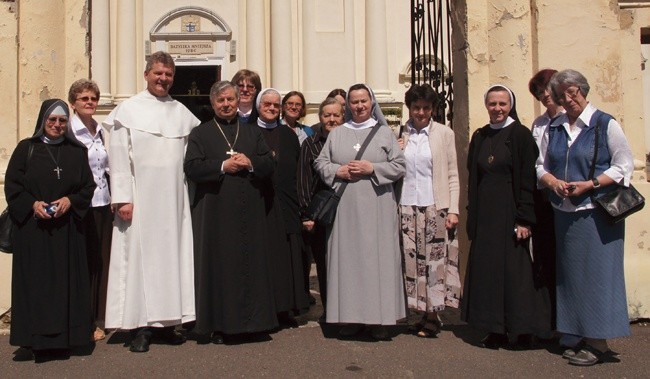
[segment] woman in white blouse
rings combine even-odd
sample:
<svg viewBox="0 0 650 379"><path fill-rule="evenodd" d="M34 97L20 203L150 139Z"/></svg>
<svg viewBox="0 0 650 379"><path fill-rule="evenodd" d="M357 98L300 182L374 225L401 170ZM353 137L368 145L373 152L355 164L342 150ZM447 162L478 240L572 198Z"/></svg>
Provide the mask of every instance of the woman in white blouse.
<svg viewBox="0 0 650 379"><path fill-rule="evenodd" d="M440 98L429 84L419 85L415 84L405 93L405 102L411 114L400 143L404 150L406 161L406 174L403 180L400 203L402 246L405 274L405 286L409 308L422 315L420 321L410 328L420 337L435 337L440 331L441 323L437 313L447 306L458 308L461 288L458 267L458 248L454 233L458 221L459 205L459 182L454 133L450 128L434 121L432 117Z"/></svg>
<svg viewBox="0 0 650 379"><path fill-rule="evenodd" d="M92 340L97 341L105 338L103 327L106 305L106 297L109 267L113 216L110 209L110 200L108 168L108 156L104 145L103 132L97 122L93 119L97 106L100 94L97 84L93 81L85 79L79 79L70 86L68 98L74 113L70 120L70 127L67 131L88 148L88 160L96 185L90 208L84 219L86 239L86 245L91 287L91 303L95 324L95 329Z"/></svg>
<svg viewBox="0 0 650 379"><path fill-rule="evenodd" d="M568 348L563 355L573 365L588 366L611 359L606 339L625 336L630 334L625 287L623 260L625 223L611 224L601 210L597 209L592 200L620 186L629 186L633 167L632 153L619 123L609 115L597 109L586 99L590 88L586 78L576 70L565 70L554 74L550 81L551 94L555 102L564 107L566 113L550 123L548 138L542 141L540 158L537 164L537 175L541 184L548 188L550 200L554 208L557 245L557 331L563 334L559 342ZM596 132L598 133L597 158L593 163ZM591 175L592 161L594 168Z"/></svg>

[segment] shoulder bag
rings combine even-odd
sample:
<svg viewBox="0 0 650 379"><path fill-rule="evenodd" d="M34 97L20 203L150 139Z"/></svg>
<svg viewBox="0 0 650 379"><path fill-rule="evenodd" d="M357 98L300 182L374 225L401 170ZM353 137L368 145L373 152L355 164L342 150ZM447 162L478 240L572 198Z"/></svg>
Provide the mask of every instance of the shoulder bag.
<svg viewBox="0 0 650 379"><path fill-rule="evenodd" d="M598 208L602 209L612 224L620 222L630 215L637 212L643 208L645 204L645 199L631 184L627 187L617 184L613 184L617 187L611 191L606 193L599 197L595 198L592 191L591 200ZM594 154L590 171L589 176L592 180L594 176L595 165L598 153L599 129L600 121L595 124L595 143Z"/></svg>
<svg viewBox="0 0 650 379"><path fill-rule="evenodd" d="M347 182L343 182L335 192L333 189L323 189L314 194L307 209L307 217L317 223L323 225L331 225L334 221L339 202L347 184ZM357 154L354 160L359 160L365 151L371 140L382 125L378 123L371 131L364 141Z"/></svg>

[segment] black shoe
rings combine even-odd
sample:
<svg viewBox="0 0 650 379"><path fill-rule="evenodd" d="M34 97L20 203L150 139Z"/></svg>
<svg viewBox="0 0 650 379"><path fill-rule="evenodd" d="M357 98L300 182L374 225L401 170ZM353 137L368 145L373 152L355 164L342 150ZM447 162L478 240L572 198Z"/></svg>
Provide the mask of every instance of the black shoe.
<svg viewBox="0 0 650 379"><path fill-rule="evenodd" d="M211 342L215 344L224 344L225 342L223 333L217 332L216 331L212 333L211 338Z"/></svg>
<svg viewBox="0 0 650 379"><path fill-rule="evenodd" d="M517 337L516 342L511 346L513 350L532 350L536 348L537 344L537 340L535 336L531 334L522 334Z"/></svg>
<svg viewBox="0 0 650 379"><path fill-rule="evenodd" d="M378 341L390 341L391 339L389 335L387 327L383 325L375 325L370 327L370 336L374 339Z"/></svg>
<svg viewBox="0 0 650 379"><path fill-rule="evenodd" d="M507 335L503 334L495 333L490 333L481 340L479 346L490 349L498 349L508 344L508 339Z"/></svg>
<svg viewBox="0 0 650 379"><path fill-rule="evenodd" d="M30 347L19 347L14 353L13 361L18 362L30 361L34 361L35 357L34 353Z"/></svg>
<svg viewBox="0 0 650 379"><path fill-rule="evenodd" d="M281 327L288 328L296 328L300 326L300 324L296 318L287 312L282 312L278 314L278 321Z"/></svg>
<svg viewBox="0 0 650 379"><path fill-rule="evenodd" d="M172 345L179 345L184 343L187 339L183 334L177 331L172 327L166 327L159 331L158 336L163 342Z"/></svg>
<svg viewBox="0 0 650 379"><path fill-rule="evenodd" d="M364 325L360 324L347 324L342 327L339 331L339 336L344 337L351 337L356 335L360 333L364 330Z"/></svg>
<svg viewBox="0 0 650 379"><path fill-rule="evenodd" d="M151 339L150 334L146 333L138 333L135 338L131 341L130 348L131 352L141 353L148 352Z"/></svg>

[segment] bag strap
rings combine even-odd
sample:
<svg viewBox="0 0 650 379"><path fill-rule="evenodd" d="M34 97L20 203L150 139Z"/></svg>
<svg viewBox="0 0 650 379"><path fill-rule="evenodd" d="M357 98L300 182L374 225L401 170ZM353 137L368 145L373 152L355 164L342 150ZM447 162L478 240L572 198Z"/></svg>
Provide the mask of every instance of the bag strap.
<svg viewBox="0 0 650 379"><path fill-rule="evenodd" d="M34 144L30 141L29 147L28 150L27 159L26 163L27 161L28 163L32 156L34 148Z"/></svg>
<svg viewBox="0 0 650 379"><path fill-rule="evenodd" d="M372 129L368 135L365 139L362 145L357 153L355 160L359 160L360 159L374 136L383 125L378 122ZM336 196L341 197L348 183L349 182L343 182L336 192L335 191Z"/></svg>
<svg viewBox="0 0 650 379"><path fill-rule="evenodd" d="M600 133L600 125L605 115L605 113L601 111L597 110L596 116L596 121L594 127L595 132L594 143L595 144L594 149L594 154L593 156L589 174L589 180L593 180L594 175L595 171L595 167L598 154L598 150ZM590 197L592 202L594 202L595 196L595 191L593 188L590 192Z"/></svg>

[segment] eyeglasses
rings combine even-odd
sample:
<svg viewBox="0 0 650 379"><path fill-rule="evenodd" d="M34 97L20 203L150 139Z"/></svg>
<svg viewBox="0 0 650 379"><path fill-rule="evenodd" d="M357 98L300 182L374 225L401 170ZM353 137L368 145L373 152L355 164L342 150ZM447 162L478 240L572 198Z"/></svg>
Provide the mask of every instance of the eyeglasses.
<svg viewBox="0 0 650 379"><path fill-rule="evenodd" d="M86 102L92 101L93 102L97 102L99 100L98 97L94 97L84 96L83 97L79 97L75 100Z"/></svg>
<svg viewBox="0 0 650 379"><path fill-rule="evenodd" d="M47 120L50 123L54 124L58 121L61 124L67 124L68 120L68 119L64 117L60 117L52 116L53 117L48 117Z"/></svg>
<svg viewBox="0 0 650 379"><path fill-rule="evenodd" d="M581 92L579 88L577 87L570 87L560 95L560 100L565 100L567 96L572 100L576 98Z"/></svg>
<svg viewBox="0 0 650 379"><path fill-rule="evenodd" d="M241 89L246 89L250 91L254 90L257 88L253 85L247 84L238 84L238 87Z"/></svg>
<svg viewBox="0 0 650 379"><path fill-rule="evenodd" d="M289 102L285 103L285 105L290 108L296 107L294 108L302 108L303 106L303 104L302 103L292 102Z"/></svg>
<svg viewBox="0 0 650 379"><path fill-rule="evenodd" d="M267 108L271 108L271 107L280 109L281 105L279 103L267 102L266 101L261 103L263 107Z"/></svg>

